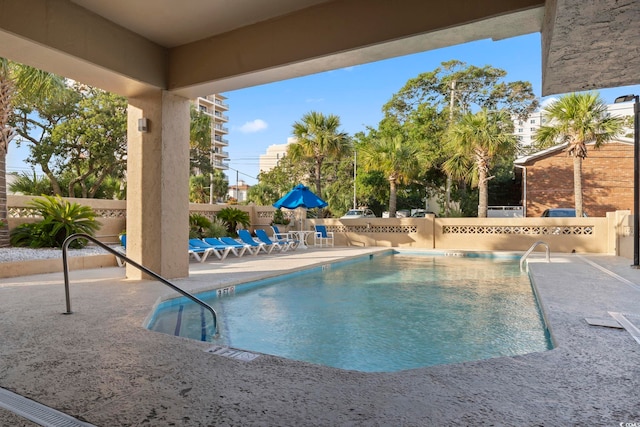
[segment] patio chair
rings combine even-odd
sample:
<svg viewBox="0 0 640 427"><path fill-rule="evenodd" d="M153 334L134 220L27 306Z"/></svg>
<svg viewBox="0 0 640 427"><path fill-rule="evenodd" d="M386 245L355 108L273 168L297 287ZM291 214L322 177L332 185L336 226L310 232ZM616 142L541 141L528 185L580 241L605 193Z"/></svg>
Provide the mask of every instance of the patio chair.
<svg viewBox="0 0 640 427"><path fill-rule="evenodd" d="M271 245L275 245L276 248L282 252L284 252L290 249L291 245L289 242L276 240L276 241L271 240L264 229L255 229L255 233L258 240L264 243L268 246Z"/></svg>
<svg viewBox="0 0 640 427"><path fill-rule="evenodd" d="M279 242L288 242L290 245L290 249L296 249L299 245L300 241L294 238L293 234L287 232L283 233L279 231L278 226L274 225L270 225L273 231L273 239Z"/></svg>
<svg viewBox="0 0 640 427"><path fill-rule="evenodd" d="M222 261L226 258L231 249L229 246L216 246L210 245L201 240L193 238L195 239L189 239L189 253L195 257L201 263L205 261L210 254L214 254L216 257Z"/></svg>
<svg viewBox="0 0 640 427"><path fill-rule="evenodd" d="M277 245L273 244L274 245L268 245L263 242L259 242L255 240L251 235L249 231L245 229L241 229L237 231L241 241L249 245L256 247L260 250L262 250L268 254L270 254Z"/></svg>
<svg viewBox="0 0 640 427"><path fill-rule="evenodd" d="M314 241L314 245L322 247L323 245L327 247L330 246L334 247L334 232L327 232L326 226L322 225L315 225Z"/></svg>
<svg viewBox="0 0 640 427"><path fill-rule="evenodd" d="M222 242L231 246L236 245L240 245L244 246L249 254L253 255L257 255L260 250L260 247L247 244L243 242L239 242L239 241L230 237L221 237L217 239Z"/></svg>
<svg viewBox="0 0 640 427"><path fill-rule="evenodd" d="M246 251L250 248L248 245L237 243L226 243L216 238L204 238L203 241L208 244L215 246L222 247L229 247L232 254L233 254L237 257L243 256Z"/></svg>

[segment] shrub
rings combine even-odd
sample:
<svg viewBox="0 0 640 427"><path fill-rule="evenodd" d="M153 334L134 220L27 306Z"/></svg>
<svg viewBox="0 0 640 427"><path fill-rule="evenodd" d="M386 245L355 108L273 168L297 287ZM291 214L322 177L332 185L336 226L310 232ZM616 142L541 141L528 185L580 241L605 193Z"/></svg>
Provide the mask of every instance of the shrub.
<svg viewBox="0 0 640 427"><path fill-rule="evenodd" d="M211 225L207 231L207 237L227 237L227 226L225 222L217 218L215 218L211 221Z"/></svg>
<svg viewBox="0 0 640 427"><path fill-rule="evenodd" d="M242 224L243 228L249 228L250 224L250 218L248 213L239 209L235 208L225 208L217 212L216 217L221 220L226 224L227 232L231 236L237 236L237 226Z"/></svg>
<svg viewBox="0 0 640 427"><path fill-rule="evenodd" d="M200 239L205 237L206 231L210 228L212 224L210 220L206 217L200 214L193 213L189 215L189 238L196 238Z"/></svg>
<svg viewBox="0 0 640 427"><path fill-rule="evenodd" d="M73 234L82 233L93 236L95 231L99 229L99 224L95 219L95 214L90 207L68 202L59 196L48 196L44 195L42 199L34 199L29 205L43 218L40 222L19 225L11 233L11 242L12 246L46 247L61 247L67 237ZM70 248L81 248L87 245L87 239L78 239L69 244Z"/></svg>

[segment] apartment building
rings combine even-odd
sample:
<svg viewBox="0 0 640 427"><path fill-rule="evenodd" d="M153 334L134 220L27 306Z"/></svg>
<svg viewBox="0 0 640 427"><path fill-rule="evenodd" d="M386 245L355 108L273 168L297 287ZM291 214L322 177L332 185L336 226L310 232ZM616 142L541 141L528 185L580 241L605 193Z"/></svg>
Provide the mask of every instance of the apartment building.
<svg viewBox="0 0 640 427"><path fill-rule="evenodd" d="M271 170L276 167L279 163L280 159L286 155L289 145L296 142L296 137L288 137L286 144L276 144L270 145L267 149L265 154L259 156L259 172L267 172Z"/></svg>
<svg viewBox="0 0 640 427"><path fill-rule="evenodd" d="M227 113L229 108L225 100L227 99L224 95L218 94L204 96L191 100L199 111L210 116L212 120L212 164L216 169L227 170L228 168L226 161L229 157L228 151L225 150L228 145L227 135L229 131L227 126L228 118Z"/></svg>

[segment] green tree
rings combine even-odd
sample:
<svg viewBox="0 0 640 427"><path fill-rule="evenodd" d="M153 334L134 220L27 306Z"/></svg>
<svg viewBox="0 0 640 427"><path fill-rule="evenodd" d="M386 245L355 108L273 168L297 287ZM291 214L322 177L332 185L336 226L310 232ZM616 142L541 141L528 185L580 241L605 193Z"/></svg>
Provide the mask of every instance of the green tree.
<svg viewBox="0 0 640 427"><path fill-rule="evenodd" d="M15 130L10 125L14 103L22 99L44 98L55 95L64 83L62 78L40 70L10 61L4 58L0 58L0 176L5 177L6 173L6 157L9 145L15 135ZM5 247L9 245L9 236L6 226L7 211L6 200L7 189L5 179L0 179L0 223L4 224L0 229L0 247Z"/></svg>
<svg viewBox="0 0 640 427"><path fill-rule="evenodd" d="M447 149L452 151L452 155L443 165L446 172L455 179L462 179L479 188L478 217L486 218L488 209L488 183L493 177L490 173L494 160L499 157L511 157L515 154L517 146L517 140L513 133L513 123L510 115L507 111L490 112L484 109L475 114L471 113L465 114L449 131Z"/></svg>
<svg viewBox="0 0 640 427"><path fill-rule="evenodd" d="M350 142L347 134L339 130L341 120L335 115L325 115L318 112L309 112L303 116L301 120L294 123L293 128L293 134L298 140L289 147L288 154L292 161L311 161L314 166L315 193L322 197L322 166L326 159L338 159L343 155L350 155Z"/></svg>
<svg viewBox="0 0 640 427"><path fill-rule="evenodd" d="M400 183L405 184L417 177L420 172L422 164L423 152L417 144L404 140L402 135L397 135L391 138L386 137L375 139L366 144L358 146L358 152L361 163L366 171L376 170L381 172L386 176L389 186L389 216L393 218L396 214L397 185Z"/></svg>
<svg viewBox="0 0 640 427"><path fill-rule="evenodd" d="M589 92L585 93L572 93L561 97L543 109L543 114L549 124L540 127L534 136L534 140L538 148L544 148L558 144L566 144L566 153L573 158L575 211L578 217L583 216L582 169L582 160L587 157L587 143L594 143L594 147L598 148L605 142L622 132L624 122L623 118L608 116L607 107L598 92Z"/></svg>
<svg viewBox="0 0 640 427"><path fill-rule="evenodd" d="M383 107L385 118L390 117L394 119L410 139L421 140L429 158L429 164L441 168L444 162L449 158L451 153L443 149L446 145L447 131L464 113L485 108L489 110L505 110L514 116L525 117L537 108L538 103L530 83L522 81L509 82L505 80L506 74L504 70L490 66L478 67L456 60L443 63L432 71L422 73L407 82ZM444 199L445 214L449 214L449 203L452 181L450 176L446 182Z"/></svg>
<svg viewBox="0 0 640 427"><path fill-rule="evenodd" d="M191 169L196 175L201 174L207 174L213 171L211 159L211 132L212 121L210 116L197 110L195 106L191 104L190 117L190 159Z"/></svg>
<svg viewBox="0 0 640 427"><path fill-rule="evenodd" d="M216 214L216 218L220 220L224 221L227 226L227 231L230 236L237 236L237 229L238 225L242 225L244 229L250 227L250 218L248 213L239 209L229 207L221 210Z"/></svg>
<svg viewBox="0 0 640 427"><path fill-rule="evenodd" d="M10 185L9 190L13 193L17 193L25 195L53 195L51 183L47 177L40 177L33 171L32 175L25 173L18 174Z"/></svg>
<svg viewBox="0 0 640 427"><path fill-rule="evenodd" d="M24 142L28 144L29 152L26 162L39 167L49 180L54 194L59 195L64 195L63 186L60 181L63 171L57 169L55 153L56 148L51 136L55 127L72 117L76 114L78 104L83 96L80 92L69 86L64 86L59 92L58 96L43 99L38 102L34 100L22 98L21 102L16 102L11 124L18 136L17 145L21 146Z"/></svg>
<svg viewBox="0 0 640 427"><path fill-rule="evenodd" d="M82 85L76 85L76 90L82 94L73 116L56 126L50 134L58 169L72 174L68 184L68 196L78 195L75 190L76 186L80 188L79 196L85 198L95 196L104 180L110 176L122 176L126 165L127 102L125 98L102 90Z"/></svg>

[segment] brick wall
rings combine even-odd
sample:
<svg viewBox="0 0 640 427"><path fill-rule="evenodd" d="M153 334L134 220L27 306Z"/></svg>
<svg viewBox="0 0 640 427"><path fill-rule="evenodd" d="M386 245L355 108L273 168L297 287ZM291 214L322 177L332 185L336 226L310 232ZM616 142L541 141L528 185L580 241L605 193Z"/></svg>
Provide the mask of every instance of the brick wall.
<svg viewBox="0 0 640 427"><path fill-rule="evenodd" d="M583 160L583 202L585 212L590 216L605 216L606 212L612 212L618 210L629 210L633 212L633 144L610 142L595 150L592 145L588 146L588 157ZM544 157L533 160L527 163L526 189L527 193L527 217L540 216L545 209L555 207L574 207L573 182L573 158L568 156L564 151L558 151Z"/></svg>

